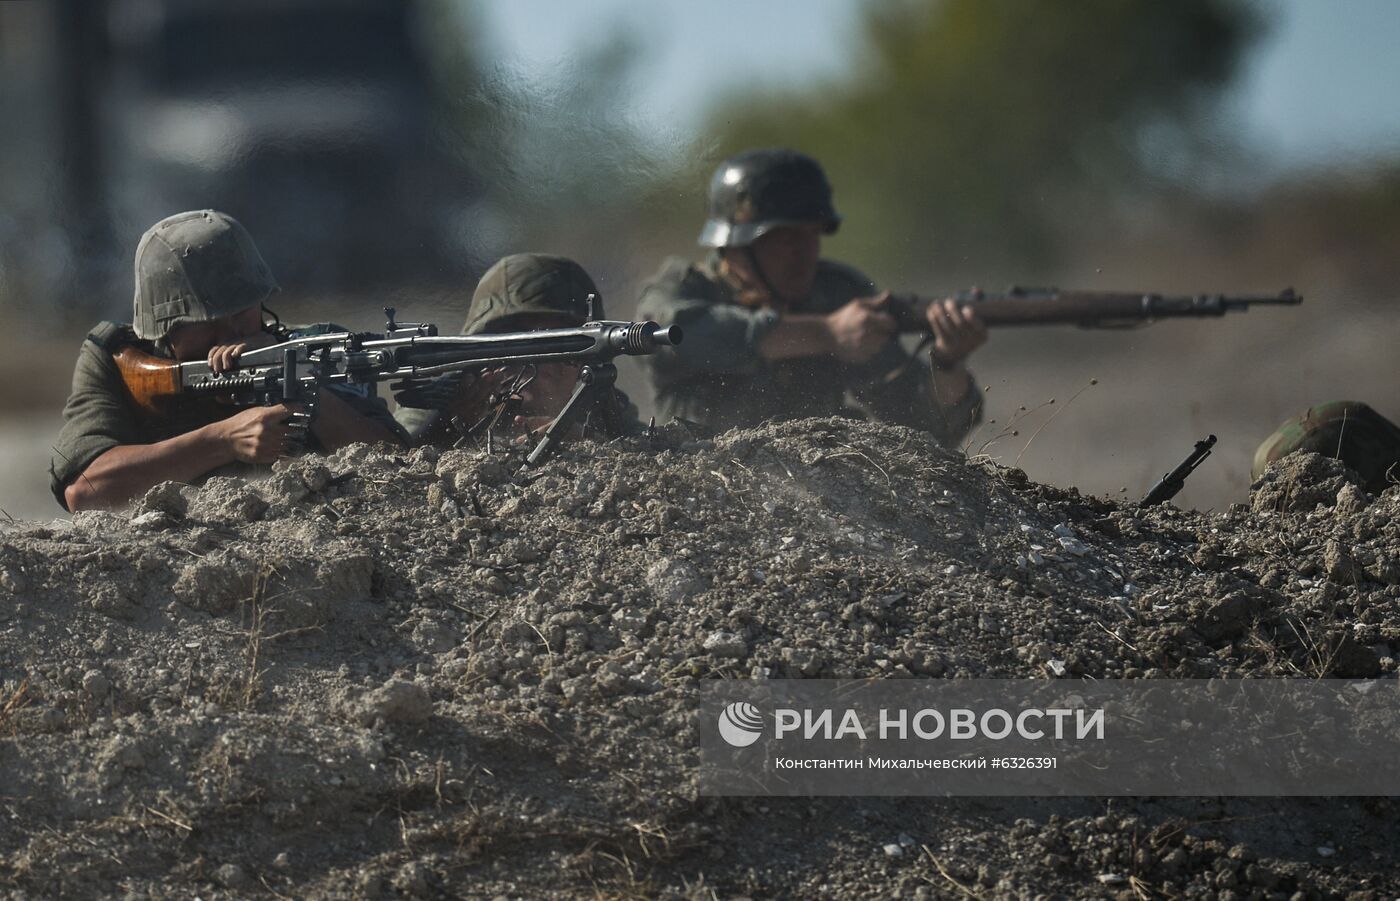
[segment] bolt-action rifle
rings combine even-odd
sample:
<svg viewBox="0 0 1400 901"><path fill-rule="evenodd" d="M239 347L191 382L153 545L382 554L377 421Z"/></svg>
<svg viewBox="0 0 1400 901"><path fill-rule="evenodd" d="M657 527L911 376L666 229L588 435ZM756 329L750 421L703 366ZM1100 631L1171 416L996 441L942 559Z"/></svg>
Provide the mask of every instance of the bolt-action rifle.
<svg viewBox="0 0 1400 901"><path fill-rule="evenodd" d="M246 406L297 402L313 407L320 386L391 382L401 404L429 407L442 402L440 376L502 366L568 363L581 365L573 395L548 427L526 461L533 465L546 457L568 431L577 416L616 382L616 356L652 354L661 347L679 345L682 337L679 326L662 327L653 322L589 321L578 327L468 336L438 336L435 324L395 322L393 309L386 309L387 323L383 334L342 332L301 337L241 354L234 369L216 374L205 361L179 362L150 355L128 345L113 355L134 406L147 413L158 414L179 398L217 398ZM298 429L309 428L311 412L293 418Z"/></svg>
<svg viewBox="0 0 1400 901"><path fill-rule="evenodd" d="M1158 319L1180 317L1220 317L1229 312L1244 311L1255 305L1299 305L1304 299L1290 288L1275 295L1251 295L1229 296L1221 294L1169 295L1145 293L1062 290L1053 288L1010 287L1005 293L990 293L974 290L958 292L951 298L974 309L987 326L1071 324L1087 328L1119 328L1136 326ZM887 312L894 316L902 333L925 333L929 331L926 315L927 306L943 299L907 294L891 295Z"/></svg>

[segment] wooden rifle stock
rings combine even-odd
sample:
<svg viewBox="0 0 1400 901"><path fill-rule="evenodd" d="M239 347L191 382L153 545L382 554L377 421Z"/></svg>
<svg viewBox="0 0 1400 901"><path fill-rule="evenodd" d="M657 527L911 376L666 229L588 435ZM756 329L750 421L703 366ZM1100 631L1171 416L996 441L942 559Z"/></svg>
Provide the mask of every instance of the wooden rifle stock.
<svg viewBox="0 0 1400 901"><path fill-rule="evenodd" d="M175 361L148 354L128 344L113 354L113 360L119 371L130 400L137 409L148 414L158 414L165 409L164 402L179 393L181 388L179 364Z"/></svg>

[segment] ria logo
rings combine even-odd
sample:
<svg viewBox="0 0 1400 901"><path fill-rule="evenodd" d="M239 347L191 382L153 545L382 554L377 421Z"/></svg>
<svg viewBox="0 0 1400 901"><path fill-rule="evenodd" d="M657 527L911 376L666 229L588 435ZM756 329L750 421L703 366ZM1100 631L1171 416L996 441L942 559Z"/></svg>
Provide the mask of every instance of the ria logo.
<svg viewBox="0 0 1400 901"><path fill-rule="evenodd" d="M754 743L761 736L763 727L763 716L753 704L741 701L728 704L718 716L718 728L722 738L732 747L746 747Z"/></svg>

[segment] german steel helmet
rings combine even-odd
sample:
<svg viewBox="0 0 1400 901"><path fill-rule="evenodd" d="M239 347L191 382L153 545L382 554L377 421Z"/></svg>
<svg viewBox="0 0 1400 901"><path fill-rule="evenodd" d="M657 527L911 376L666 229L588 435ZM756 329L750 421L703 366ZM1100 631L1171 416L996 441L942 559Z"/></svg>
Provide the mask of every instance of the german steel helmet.
<svg viewBox="0 0 1400 901"><path fill-rule="evenodd" d="M715 248L748 246L765 233L777 227L820 222L827 234L835 232L842 221L833 204L831 187L819 163L810 156L789 149L758 149L743 152L724 161L712 176L709 189L709 215L699 239L701 245Z"/></svg>
<svg viewBox="0 0 1400 901"><path fill-rule="evenodd" d="M1252 476L1257 480L1269 464L1297 451L1312 452L1339 459L1362 477L1367 491L1379 495L1400 475L1400 428L1364 403L1352 401L1335 401L1315 406L1288 420L1258 448L1252 465Z"/></svg>
<svg viewBox="0 0 1400 901"><path fill-rule="evenodd" d="M209 209L176 214L158 222L143 235L136 252L133 327L139 337L150 340L162 339L179 323L211 320L258 305L279 287L245 228L229 215Z"/></svg>
<svg viewBox="0 0 1400 901"><path fill-rule="evenodd" d="M551 316L574 321L581 324L588 319L588 297L599 292L592 279L577 262L561 256L527 253L503 257L485 273L474 293L463 329L463 334L508 331L532 316ZM595 313L601 317L601 301L595 303Z"/></svg>

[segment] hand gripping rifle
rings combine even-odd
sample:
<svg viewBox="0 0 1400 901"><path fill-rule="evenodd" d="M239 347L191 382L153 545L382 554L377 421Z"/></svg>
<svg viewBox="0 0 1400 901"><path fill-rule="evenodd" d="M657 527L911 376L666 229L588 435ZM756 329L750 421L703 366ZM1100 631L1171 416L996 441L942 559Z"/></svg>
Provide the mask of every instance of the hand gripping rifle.
<svg viewBox="0 0 1400 901"><path fill-rule="evenodd" d="M241 405L273 405L286 401L311 402L322 385L389 382L408 399L441 399L429 390L432 380L446 374L481 370L497 366L566 363L581 365L574 392L526 460L532 466L551 454L578 414L616 381L615 357L622 355L644 355L682 342L679 326L662 327L653 322L592 321L573 328L543 329L529 332L439 337L435 324L395 322L393 309L388 308L384 334L343 332L302 337L242 353L232 371L215 374L205 361L180 362L154 357L128 345L113 355L134 404L144 412L159 414L170 400L181 397L229 398Z"/></svg>
<svg viewBox="0 0 1400 901"><path fill-rule="evenodd" d="M960 291L950 299L973 308L987 326L1071 324L1086 328L1117 328L1134 327L1158 319L1180 317L1220 317L1229 312L1244 311L1255 305L1299 305L1304 299L1290 288L1275 295L1252 295L1230 296L1220 294L1168 295L1145 293L1063 290L1053 288L1026 288L1013 286L1003 293L985 293L978 290ZM887 311L895 317L900 331L907 333L928 333L926 314L927 308L941 299L908 294L891 295Z"/></svg>

